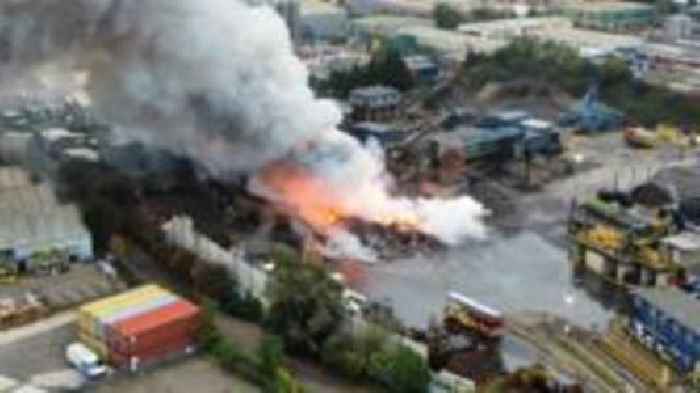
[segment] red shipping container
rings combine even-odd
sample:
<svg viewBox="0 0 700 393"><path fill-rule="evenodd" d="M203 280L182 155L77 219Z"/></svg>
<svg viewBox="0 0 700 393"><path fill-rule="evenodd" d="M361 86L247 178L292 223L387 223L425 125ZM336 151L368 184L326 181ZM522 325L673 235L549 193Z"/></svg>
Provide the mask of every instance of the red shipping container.
<svg viewBox="0 0 700 393"><path fill-rule="evenodd" d="M165 346L171 341L178 341L184 337L191 338L195 333L199 325L200 309L190 302L183 300L148 313L140 315L133 318L121 321L111 326L108 331L107 344L111 351L127 355L134 353L146 352L154 348Z"/></svg>
<svg viewBox="0 0 700 393"><path fill-rule="evenodd" d="M128 340L120 339L115 339L108 341L108 347L111 352L115 352L127 355L132 352L147 351L162 346L167 345L171 342L175 342L184 338L194 338L196 334L196 325L188 325L182 324L166 331L163 331L156 335L149 336L148 340L141 340L137 345L134 343L129 343Z"/></svg>
<svg viewBox="0 0 700 393"><path fill-rule="evenodd" d="M114 367L123 369L132 368L136 369L149 366L172 357L185 353L190 349L195 347L193 338L183 338L170 342L166 345L150 349L152 350L129 354L111 353L110 358L111 363Z"/></svg>

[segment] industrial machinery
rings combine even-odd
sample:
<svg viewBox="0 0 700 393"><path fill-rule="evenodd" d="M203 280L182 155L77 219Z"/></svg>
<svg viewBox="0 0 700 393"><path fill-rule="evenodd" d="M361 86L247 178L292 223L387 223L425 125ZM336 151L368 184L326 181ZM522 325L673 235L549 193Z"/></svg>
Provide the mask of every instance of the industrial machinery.
<svg viewBox="0 0 700 393"><path fill-rule="evenodd" d="M623 135L625 140L630 146L638 148L654 148L661 144L674 145L680 147L688 147L698 145L698 136L690 132L684 133L679 128L665 124L659 124L654 131L641 127L631 127L626 129Z"/></svg>
<svg viewBox="0 0 700 393"><path fill-rule="evenodd" d="M594 84L590 88L582 100L560 116L559 124L564 127L572 127L584 132L597 132L610 131L616 129L621 126L624 118L622 113L599 102L598 97L598 87Z"/></svg>
<svg viewBox="0 0 700 393"><path fill-rule="evenodd" d="M623 136L626 143L633 147L640 148L652 148L656 146L658 141L657 135L653 132L641 127L631 127L624 130Z"/></svg>
<svg viewBox="0 0 700 393"><path fill-rule="evenodd" d="M662 240L674 231L672 215L662 208L653 209L635 205L630 196L625 193L604 192L598 198L575 205L570 216L568 229L571 242L570 256L575 272L587 271L595 273L619 285L665 286L672 284L684 276L685 267L673 262L670 254L662 246Z"/></svg>
<svg viewBox="0 0 700 393"><path fill-rule="evenodd" d="M69 256L65 253L59 250L48 250L50 251L36 252L31 256L27 262L27 269L29 274L48 275L54 275L67 272L70 268L69 260Z"/></svg>

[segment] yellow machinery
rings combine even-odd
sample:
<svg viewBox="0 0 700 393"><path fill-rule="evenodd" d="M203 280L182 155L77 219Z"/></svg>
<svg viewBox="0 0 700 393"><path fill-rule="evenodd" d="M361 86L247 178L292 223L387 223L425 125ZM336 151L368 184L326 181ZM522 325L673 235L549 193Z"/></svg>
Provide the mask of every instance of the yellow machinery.
<svg viewBox="0 0 700 393"><path fill-rule="evenodd" d="M635 127L626 129L623 134L626 142L631 146L641 148L652 148L656 146L658 142L658 136L655 132L639 127Z"/></svg>
<svg viewBox="0 0 700 393"><path fill-rule="evenodd" d="M696 146L698 143L698 137L695 133L685 134L677 127L666 124L659 124L655 130L650 130L640 127L634 127L626 129L624 133L625 141L632 146L642 148L652 148L662 144L674 145L680 147Z"/></svg>
<svg viewBox="0 0 700 393"><path fill-rule="evenodd" d="M584 244L588 244L596 248L602 249L610 252L622 249L624 242L624 235L618 230L613 227L607 225L599 224L590 229L584 229L577 234L577 238Z"/></svg>

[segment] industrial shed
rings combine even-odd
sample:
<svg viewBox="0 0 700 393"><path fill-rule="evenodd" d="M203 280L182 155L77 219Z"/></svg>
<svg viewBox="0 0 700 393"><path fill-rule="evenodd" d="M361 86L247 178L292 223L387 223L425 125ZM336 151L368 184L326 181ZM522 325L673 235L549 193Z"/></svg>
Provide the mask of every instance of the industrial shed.
<svg viewBox="0 0 700 393"><path fill-rule="evenodd" d="M82 222L80 213L76 206L62 203L58 200L49 184L34 184L26 171L17 167L0 167L0 238L0 255L15 261L24 261L37 252L56 250L64 251L71 257L82 260L90 259L93 255L92 239L91 235Z"/></svg>

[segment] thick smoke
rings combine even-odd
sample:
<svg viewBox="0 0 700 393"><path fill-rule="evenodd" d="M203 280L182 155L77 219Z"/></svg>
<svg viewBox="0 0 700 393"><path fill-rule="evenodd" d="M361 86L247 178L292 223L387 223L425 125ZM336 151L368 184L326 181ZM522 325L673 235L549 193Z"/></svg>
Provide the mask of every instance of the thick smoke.
<svg viewBox="0 0 700 393"><path fill-rule="evenodd" d="M334 128L342 119L338 108L333 102L316 99L308 86L308 71L295 56L284 21L268 6L254 6L235 0L6 0L0 7L3 16L0 49L4 68L16 72L50 64L61 67L68 73L83 68L89 75L87 90L97 115L117 126L122 138L137 140L195 158L215 174L252 173L272 162L292 158L325 180L343 201L352 201L354 212L370 218L400 212L413 212L424 221L424 229L447 241L456 241L466 235L482 236L485 231L479 220L485 211L469 197L450 201L394 199L388 195L383 161L353 139Z"/></svg>

